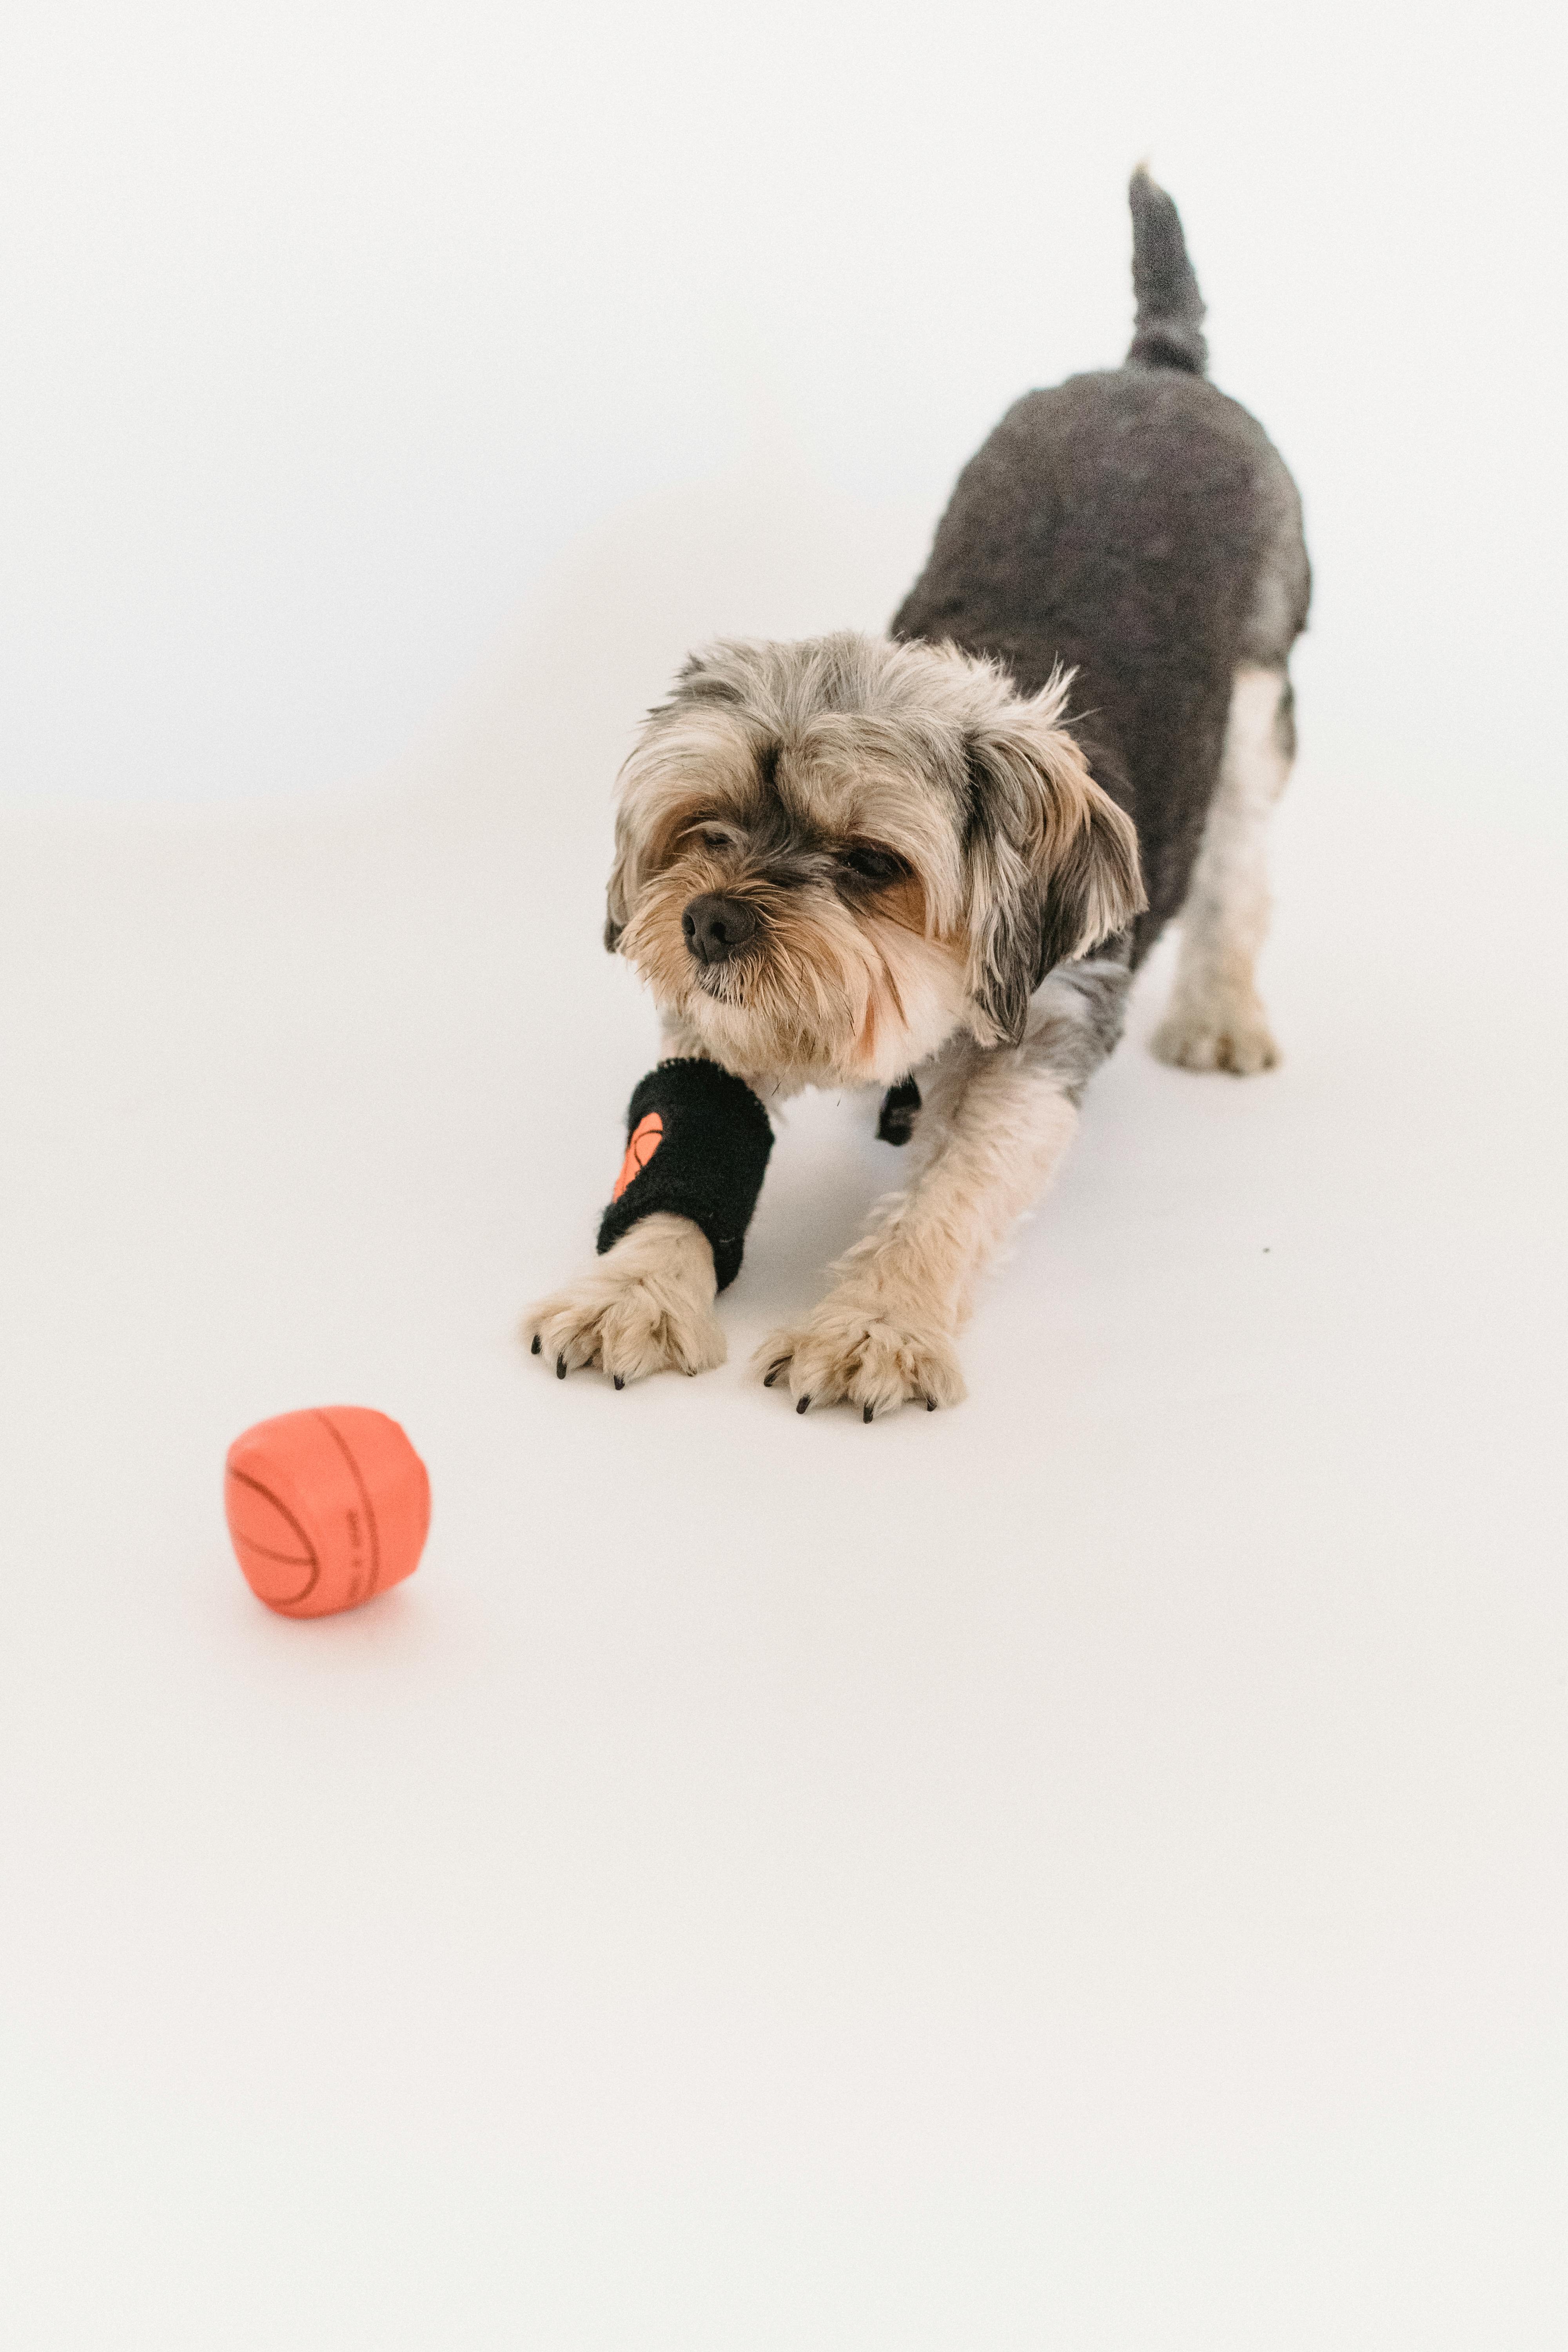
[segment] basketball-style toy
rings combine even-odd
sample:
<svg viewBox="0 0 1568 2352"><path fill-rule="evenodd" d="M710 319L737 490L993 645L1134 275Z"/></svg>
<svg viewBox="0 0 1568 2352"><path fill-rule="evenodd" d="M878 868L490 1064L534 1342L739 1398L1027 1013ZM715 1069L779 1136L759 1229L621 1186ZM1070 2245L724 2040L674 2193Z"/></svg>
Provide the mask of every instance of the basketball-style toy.
<svg viewBox="0 0 1568 2352"><path fill-rule="evenodd" d="M399 1424L379 1412L353 1405L289 1412L254 1425L233 1443L226 1456L224 1507L240 1569L256 1595L279 1614L312 1618L352 1609L407 1578L418 1564L430 1522L430 1488L426 1468Z"/></svg>

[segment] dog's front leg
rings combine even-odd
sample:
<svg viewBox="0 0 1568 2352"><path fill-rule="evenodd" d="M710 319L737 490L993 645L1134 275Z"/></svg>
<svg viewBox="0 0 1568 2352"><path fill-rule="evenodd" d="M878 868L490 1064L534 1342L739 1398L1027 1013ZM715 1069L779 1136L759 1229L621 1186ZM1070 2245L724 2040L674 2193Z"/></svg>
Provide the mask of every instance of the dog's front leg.
<svg viewBox="0 0 1568 2352"><path fill-rule="evenodd" d="M1024 1066L1012 1049L988 1055L970 1047L946 1084L930 1087L921 1119L925 1162L908 1189L884 1206L874 1227L835 1268L839 1280L801 1328L774 1332L755 1360L769 1385L785 1376L798 1412L844 1400L860 1408L866 1421L915 1400L931 1409L961 1402L965 1391L952 1339L970 1310L977 1277L1020 1213L1037 1197L1075 1132L1078 1109L1058 1085Z"/></svg>
<svg viewBox="0 0 1568 2352"><path fill-rule="evenodd" d="M1020 1215L1039 1197L1074 1136L1082 1085L1119 1034L1127 975L1121 966L1090 962L1053 976L1037 998L1026 1040L1018 1047L984 1051L968 1043L948 1050L921 1087L926 1098L915 1147L921 1160L910 1188L885 1204L873 1228L837 1265L838 1282L802 1327L775 1332L754 1360L769 1386L784 1376L798 1411L843 1400L859 1407L866 1422L914 1400L931 1409L961 1401L965 1392L952 1339L970 1312L980 1275Z"/></svg>
<svg viewBox="0 0 1568 2352"><path fill-rule="evenodd" d="M744 1082L705 1057L677 1053L666 1056L638 1085L628 1106L626 1158L599 1232L599 1263L592 1271L534 1307L524 1319L523 1333L563 1379L570 1370L594 1365L610 1375L616 1387L666 1369L694 1374L722 1363L728 1349L713 1307L717 1291L734 1279L773 1139L763 1103Z"/></svg>
<svg viewBox="0 0 1568 2352"><path fill-rule="evenodd" d="M717 1280L712 1246L700 1227L683 1216L658 1213L637 1223L584 1275L531 1307L522 1326L534 1353L545 1356L563 1379L569 1370L593 1366L610 1375L617 1390L631 1381L668 1369L695 1375L726 1360L726 1339L714 1309Z"/></svg>

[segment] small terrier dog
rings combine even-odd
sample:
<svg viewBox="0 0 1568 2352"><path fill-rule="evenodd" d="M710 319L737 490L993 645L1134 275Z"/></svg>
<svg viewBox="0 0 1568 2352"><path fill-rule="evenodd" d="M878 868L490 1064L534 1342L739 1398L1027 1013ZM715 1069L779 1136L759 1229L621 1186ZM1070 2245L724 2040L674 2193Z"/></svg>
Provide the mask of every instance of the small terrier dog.
<svg viewBox="0 0 1568 2352"><path fill-rule="evenodd" d="M868 1421L910 1401L951 1406L965 1393L953 1343L986 1263L1047 1183L1074 1133L1085 1084L1120 1036L1131 977L1170 918L1183 927L1174 992L1153 1050L1184 1068L1253 1074L1277 1059L1253 975L1268 918L1265 833L1295 751L1288 655L1307 617L1310 578L1295 484L1258 423L1205 380L1205 310L1173 202L1141 168L1131 182L1136 329L1125 362L1022 397L962 473L922 573L883 638L846 631L799 643L722 641L695 652L644 728L621 777L605 940L652 987L670 1055L710 1057L772 1101L810 1086L893 1086L881 1130L896 1140L916 1102L911 1181L884 1204L814 1314L769 1339L755 1360L768 1385L784 1381L799 1411L847 1400ZM652 1213L626 1233L587 1275L534 1307L523 1330L558 1371L592 1365L624 1381L669 1367L693 1374L724 1360L710 1243L686 1217Z"/></svg>

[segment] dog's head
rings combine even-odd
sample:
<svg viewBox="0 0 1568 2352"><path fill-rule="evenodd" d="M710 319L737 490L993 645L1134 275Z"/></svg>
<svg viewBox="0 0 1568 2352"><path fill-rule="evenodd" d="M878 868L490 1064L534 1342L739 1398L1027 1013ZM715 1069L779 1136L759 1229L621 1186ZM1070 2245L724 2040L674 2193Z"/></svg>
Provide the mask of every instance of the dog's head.
<svg viewBox="0 0 1568 2352"><path fill-rule="evenodd" d="M1096 783L1063 720L1067 679L1025 699L996 666L927 643L899 643L847 632L802 643L718 642L689 659L668 702L653 712L622 774L605 944L626 955L712 1056L741 1074L884 1083L911 1068L962 1024L989 1045L1020 1038L1031 993L1053 964L1079 956L1127 925L1144 904L1132 824Z"/></svg>

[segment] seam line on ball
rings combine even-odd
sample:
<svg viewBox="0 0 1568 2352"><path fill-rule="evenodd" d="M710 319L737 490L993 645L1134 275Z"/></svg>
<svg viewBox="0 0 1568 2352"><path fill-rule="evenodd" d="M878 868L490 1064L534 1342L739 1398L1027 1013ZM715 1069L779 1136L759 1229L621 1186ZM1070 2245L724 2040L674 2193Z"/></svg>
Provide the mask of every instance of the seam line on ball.
<svg viewBox="0 0 1568 2352"><path fill-rule="evenodd" d="M353 1478L365 1515L370 1548L370 1571L365 1600L378 1591L381 1566L378 1526L369 1493L356 1460L345 1439L324 1410L318 1409L316 1416L326 1428L342 1453Z"/></svg>
<svg viewBox="0 0 1568 2352"><path fill-rule="evenodd" d="M310 1575L300 1592L271 1601L269 1605L280 1609L297 1606L310 1596L319 1580L321 1563L316 1549L307 1531L279 1497L255 1477L231 1465L227 1468L227 1475L250 1488L272 1505L289 1523L303 1545L310 1565Z"/></svg>

